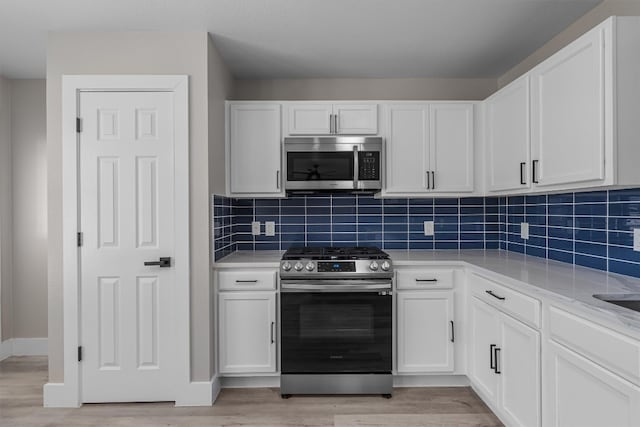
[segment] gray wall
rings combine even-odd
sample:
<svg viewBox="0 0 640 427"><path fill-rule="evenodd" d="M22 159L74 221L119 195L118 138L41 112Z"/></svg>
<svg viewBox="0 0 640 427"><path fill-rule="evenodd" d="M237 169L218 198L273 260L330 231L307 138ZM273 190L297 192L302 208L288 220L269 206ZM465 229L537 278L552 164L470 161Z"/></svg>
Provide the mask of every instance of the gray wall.
<svg viewBox="0 0 640 427"><path fill-rule="evenodd" d="M1 321L0 342L13 337L13 328L12 315L13 311L12 302L12 216L11 201L12 197L11 136L11 113L10 84L8 80L0 76L0 275Z"/></svg>
<svg viewBox="0 0 640 427"><path fill-rule="evenodd" d="M45 99L46 89L45 80L10 80L11 94L12 196L13 227L13 269L12 305L13 309L13 338L41 338L47 336L47 252L46 153L46 108Z"/></svg>
<svg viewBox="0 0 640 427"><path fill-rule="evenodd" d="M497 83L495 79L456 79L434 78L367 78L363 79L345 78L335 78L331 79L292 79L236 80L233 100L480 100L484 99L497 89Z"/></svg>
<svg viewBox="0 0 640 427"><path fill-rule="evenodd" d="M208 86L209 82L207 57L209 46L209 38L206 32L167 33L163 32L55 32L49 34L47 52L47 124L48 170L48 272L49 382L59 382L63 380L62 234L61 93L61 77L65 74L185 74L190 76L189 106L190 110L190 180L191 328L192 381L209 380L211 376L210 311L209 208L209 185Z"/></svg>
<svg viewBox="0 0 640 427"><path fill-rule="evenodd" d="M208 41L207 61L208 75L208 125L209 147L209 195L218 191L224 192L225 172L225 100L229 98L233 90L233 78L210 37ZM210 342L210 373L215 374L217 364L215 359L217 338L213 329L209 334ZM211 325L215 324L214 319L216 308L213 289L214 275L210 274L209 288L212 292L209 297L211 308L209 321ZM209 254L213 254L213 240L209 238L210 248ZM209 211L209 217L213 219L213 212ZM209 255L209 261L213 263L213 256ZM211 202L208 207L211 209Z"/></svg>
<svg viewBox="0 0 640 427"><path fill-rule="evenodd" d="M521 75L527 72L546 59L610 16L635 16L640 15L640 1L636 0L605 0L600 4L576 21L544 45L530 55L521 62L501 76L498 80L498 87L503 87Z"/></svg>

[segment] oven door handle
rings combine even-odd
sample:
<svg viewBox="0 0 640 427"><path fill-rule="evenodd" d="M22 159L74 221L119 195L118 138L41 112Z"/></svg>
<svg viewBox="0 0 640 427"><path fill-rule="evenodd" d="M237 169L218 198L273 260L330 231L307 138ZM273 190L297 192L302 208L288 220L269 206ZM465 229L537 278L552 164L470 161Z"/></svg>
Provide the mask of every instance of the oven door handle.
<svg viewBox="0 0 640 427"><path fill-rule="evenodd" d="M282 292L360 292L385 291L391 291L391 283L382 284L378 283L365 284L361 283L357 284L307 284L295 283L293 284L281 284L281 288Z"/></svg>

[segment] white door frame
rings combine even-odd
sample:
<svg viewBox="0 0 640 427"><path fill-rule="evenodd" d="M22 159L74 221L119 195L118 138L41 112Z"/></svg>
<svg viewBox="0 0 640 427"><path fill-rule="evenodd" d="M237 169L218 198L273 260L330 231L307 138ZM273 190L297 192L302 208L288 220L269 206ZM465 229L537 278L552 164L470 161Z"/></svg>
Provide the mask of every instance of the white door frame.
<svg viewBox="0 0 640 427"><path fill-rule="evenodd" d="M175 270L176 284L174 309L176 330L175 342L177 378L175 386L175 399L180 400L187 392L190 381L190 298L189 223L189 158L188 107L188 77L183 75L65 75L62 79L62 138L63 246L63 310L64 354L64 399L69 406L80 406L82 402L82 389L81 366L77 359L78 348L80 341L81 313L80 300L80 255L77 245L77 233L80 229L79 200L79 135L76 131L76 119L79 113L80 92L137 91L172 92L174 96L174 168L181 173L175 173L174 217L175 245Z"/></svg>

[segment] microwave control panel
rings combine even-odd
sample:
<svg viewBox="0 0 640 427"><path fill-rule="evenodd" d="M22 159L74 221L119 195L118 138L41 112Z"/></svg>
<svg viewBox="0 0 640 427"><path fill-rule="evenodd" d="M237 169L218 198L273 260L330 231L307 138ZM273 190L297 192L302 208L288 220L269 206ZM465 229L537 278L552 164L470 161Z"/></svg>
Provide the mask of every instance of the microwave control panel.
<svg viewBox="0 0 640 427"><path fill-rule="evenodd" d="M358 162L359 166L358 177L359 180L374 180L376 181L380 179L380 153L376 151L359 151L358 154Z"/></svg>

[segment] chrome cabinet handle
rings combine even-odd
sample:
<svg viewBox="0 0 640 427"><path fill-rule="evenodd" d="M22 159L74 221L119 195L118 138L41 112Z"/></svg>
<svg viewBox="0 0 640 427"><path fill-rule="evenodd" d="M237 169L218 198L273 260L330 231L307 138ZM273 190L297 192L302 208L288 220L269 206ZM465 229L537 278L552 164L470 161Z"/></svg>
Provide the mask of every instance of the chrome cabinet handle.
<svg viewBox="0 0 640 427"><path fill-rule="evenodd" d="M494 357L495 353L494 350L497 346L495 344L491 344L490 347L490 369L494 370L495 373L495 362Z"/></svg>
<svg viewBox="0 0 640 427"><path fill-rule="evenodd" d="M428 171L426 171L427 184L426 187L428 189L432 188L431 187L430 172Z"/></svg>
<svg viewBox="0 0 640 427"><path fill-rule="evenodd" d="M253 280L235 280L236 283L241 284L253 284L258 282L259 281L255 279Z"/></svg>
<svg viewBox="0 0 640 427"><path fill-rule="evenodd" d="M357 190L358 189L359 181L359 163L358 146L354 144L353 148L354 158L354 173L353 184L353 188Z"/></svg>
<svg viewBox="0 0 640 427"><path fill-rule="evenodd" d="M415 282L419 282L417 283L424 282L437 282L438 280L437 278L425 279L421 279L415 278Z"/></svg>
<svg viewBox="0 0 640 427"><path fill-rule="evenodd" d="M435 181L435 172L433 171L431 171L431 177L432 177L431 181L432 189L435 189L436 186Z"/></svg>
<svg viewBox="0 0 640 427"><path fill-rule="evenodd" d="M277 189L280 189L280 170L277 170L276 173L276 181Z"/></svg>
<svg viewBox="0 0 640 427"><path fill-rule="evenodd" d="M335 134L339 134L339 119L337 114L335 114L334 117L334 132Z"/></svg>
<svg viewBox="0 0 640 427"><path fill-rule="evenodd" d="M532 182L537 184L538 183L539 183L537 175L537 168L539 161L540 160L533 160L532 163Z"/></svg>
<svg viewBox="0 0 640 427"><path fill-rule="evenodd" d="M521 162L520 165L520 184L522 185L526 185L526 183L524 175L524 168L526 164L526 162Z"/></svg>

